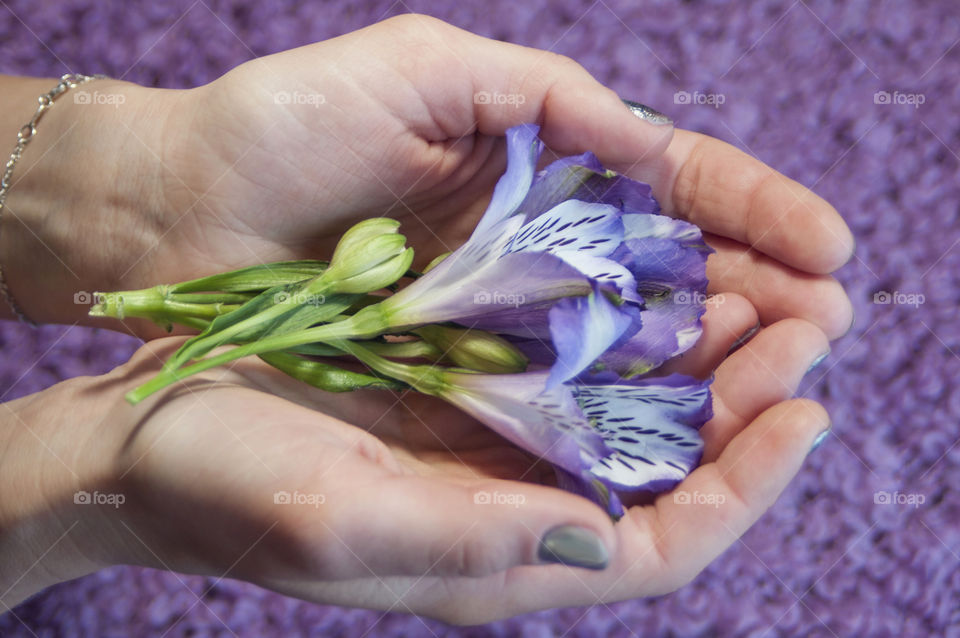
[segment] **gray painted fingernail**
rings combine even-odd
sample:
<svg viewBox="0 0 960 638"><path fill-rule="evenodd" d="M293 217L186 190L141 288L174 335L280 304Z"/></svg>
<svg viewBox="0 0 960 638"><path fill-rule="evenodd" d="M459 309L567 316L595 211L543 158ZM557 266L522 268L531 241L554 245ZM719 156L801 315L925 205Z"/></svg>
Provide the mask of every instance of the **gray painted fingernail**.
<svg viewBox="0 0 960 638"><path fill-rule="evenodd" d="M818 435L814 441L811 447L810 452L811 453L822 445L824 441L828 438L831 432L829 428Z"/></svg>
<svg viewBox="0 0 960 638"><path fill-rule="evenodd" d="M757 323L744 333L741 337L736 340L728 350L728 354L730 354L741 347L745 343L753 337L759 330L762 324L758 321Z"/></svg>
<svg viewBox="0 0 960 638"><path fill-rule="evenodd" d="M831 351L829 349L828 351L819 356L812 362L807 371L807 375L808 374L818 367L829 355Z"/></svg>
<svg viewBox="0 0 960 638"><path fill-rule="evenodd" d="M598 570L606 568L609 561L609 554L600 539L592 532L583 528L567 525L554 528L545 534L541 541L538 551L539 560L549 563L556 563Z"/></svg>
<svg viewBox="0 0 960 638"><path fill-rule="evenodd" d="M622 99L623 103L638 117L654 125L664 125L673 124L673 120L664 114L646 105L630 100Z"/></svg>

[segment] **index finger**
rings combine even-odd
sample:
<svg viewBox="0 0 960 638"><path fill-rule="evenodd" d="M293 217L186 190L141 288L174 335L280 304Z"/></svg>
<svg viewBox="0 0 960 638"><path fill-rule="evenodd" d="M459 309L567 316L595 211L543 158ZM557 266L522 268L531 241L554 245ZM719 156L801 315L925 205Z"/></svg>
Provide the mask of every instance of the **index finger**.
<svg viewBox="0 0 960 638"><path fill-rule="evenodd" d="M650 183L665 212L693 223L707 231L736 240L797 269L812 273L824 274L834 271L850 259L854 246L853 235L835 208L808 188L788 178L746 153L720 140L694 132L677 129L669 146L660 158L639 163L625 171L629 176Z"/></svg>

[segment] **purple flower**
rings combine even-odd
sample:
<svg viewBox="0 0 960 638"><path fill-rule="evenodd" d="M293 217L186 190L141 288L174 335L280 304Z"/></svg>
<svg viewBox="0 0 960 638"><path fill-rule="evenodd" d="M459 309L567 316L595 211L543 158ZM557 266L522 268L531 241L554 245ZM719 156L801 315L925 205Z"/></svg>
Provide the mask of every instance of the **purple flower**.
<svg viewBox="0 0 960 638"><path fill-rule="evenodd" d="M480 223L468 241L422 277L381 304L392 327L401 327L450 321L511 336L535 362L553 366L546 385L551 388L587 370L609 369L628 376L647 372L690 347L700 335L706 285L705 262L709 251L695 225L656 214L659 209L649 186L603 168L592 153L560 159L539 172L534 169L544 147L536 135L539 127L527 124L507 131L508 166Z"/></svg>
<svg viewBox="0 0 960 638"><path fill-rule="evenodd" d="M709 383L680 375L627 381L611 373L594 375L544 390L549 372L542 371L510 375L493 375L445 372L441 396L511 441L552 464L556 469L559 486L597 502L615 519L623 515L623 506L617 492L665 491L680 482L701 460L703 445L698 430L712 415Z"/></svg>

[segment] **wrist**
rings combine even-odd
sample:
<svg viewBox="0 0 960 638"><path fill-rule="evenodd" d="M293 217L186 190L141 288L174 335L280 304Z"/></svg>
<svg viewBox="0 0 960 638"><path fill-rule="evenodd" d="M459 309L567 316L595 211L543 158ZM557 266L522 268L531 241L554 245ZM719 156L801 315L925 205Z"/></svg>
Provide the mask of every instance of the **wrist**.
<svg viewBox="0 0 960 638"><path fill-rule="evenodd" d="M111 463L115 446L111 418L114 402L103 386L110 378L106 377L82 377L63 382L41 392L6 403L1 418L6 421L0 431L0 590L0 602L9 607L50 585L84 575L125 559L113 530L118 508L125 499Z"/></svg>
<svg viewBox="0 0 960 638"><path fill-rule="evenodd" d="M37 132L15 167L0 230L0 258L10 290L26 315L38 322L84 322L92 291L123 288L123 282L145 262L167 225L162 198L164 123L169 109L168 91L143 88L129 83L103 79L75 87L62 94L37 125ZM40 82L45 86L27 102L15 121L29 121L38 96L53 86L45 81L29 81L17 94L36 90ZM14 148L16 134L0 140L0 152L4 155Z"/></svg>

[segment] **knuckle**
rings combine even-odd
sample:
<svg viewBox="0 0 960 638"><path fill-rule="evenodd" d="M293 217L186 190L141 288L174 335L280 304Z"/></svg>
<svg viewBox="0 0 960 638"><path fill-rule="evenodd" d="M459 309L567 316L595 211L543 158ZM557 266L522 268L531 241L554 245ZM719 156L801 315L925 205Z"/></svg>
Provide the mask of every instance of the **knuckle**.
<svg viewBox="0 0 960 638"><path fill-rule="evenodd" d="M398 31L404 34L408 34L412 31L420 31L426 28L447 28L449 25L441 20L425 14L413 13L405 13L400 15L394 16L380 22L378 26L385 29Z"/></svg>
<svg viewBox="0 0 960 638"><path fill-rule="evenodd" d="M445 571L461 577L481 577L497 572L499 561L497 555L487 543L476 542L468 537L463 539L452 548L440 546L435 546L431 552L435 557L434 563L439 564L445 561L448 567Z"/></svg>
<svg viewBox="0 0 960 638"><path fill-rule="evenodd" d="M367 432L358 430L356 438L353 443L354 451L362 457L378 465L388 465L394 458L393 454L388 445L375 436Z"/></svg>
<svg viewBox="0 0 960 638"><path fill-rule="evenodd" d="M537 51L542 57L542 64L547 73L528 73L524 79L533 86L544 85L552 89L563 85L567 86L572 82L576 83L591 77L588 71L577 61L565 55L548 51Z"/></svg>
<svg viewBox="0 0 960 638"><path fill-rule="evenodd" d="M671 194L672 208L682 218L690 218L697 204L698 190L702 175L702 168L707 153L702 142L696 144L691 151L688 159L682 165L677 174Z"/></svg>

